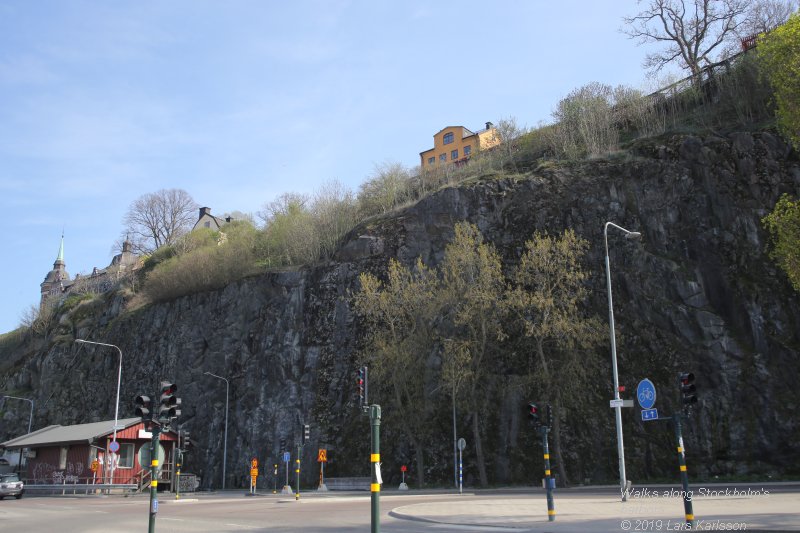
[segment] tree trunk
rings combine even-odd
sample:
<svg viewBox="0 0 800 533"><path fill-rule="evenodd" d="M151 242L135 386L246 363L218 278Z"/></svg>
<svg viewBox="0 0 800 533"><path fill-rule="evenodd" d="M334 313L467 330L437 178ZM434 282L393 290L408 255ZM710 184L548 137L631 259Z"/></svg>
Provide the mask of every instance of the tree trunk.
<svg viewBox="0 0 800 533"><path fill-rule="evenodd" d="M424 451L419 441L412 437L411 441L415 451L417 470L418 473L417 478L418 482L417 484L419 489L422 489L424 486Z"/></svg>
<svg viewBox="0 0 800 533"><path fill-rule="evenodd" d="M569 485L562 451L561 440L560 416L561 406L560 394L557 390L555 394L555 399L553 407L553 425L552 429L553 439L553 445L558 473L558 475L561 481L561 485L565 487Z"/></svg>
<svg viewBox="0 0 800 533"><path fill-rule="evenodd" d="M485 462L482 446L480 433L479 418L478 412L474 411L472 414L473 430L473 438L475 442L476 458L480 483L482 487L488 486L488 480L486 471Z"/></svg>

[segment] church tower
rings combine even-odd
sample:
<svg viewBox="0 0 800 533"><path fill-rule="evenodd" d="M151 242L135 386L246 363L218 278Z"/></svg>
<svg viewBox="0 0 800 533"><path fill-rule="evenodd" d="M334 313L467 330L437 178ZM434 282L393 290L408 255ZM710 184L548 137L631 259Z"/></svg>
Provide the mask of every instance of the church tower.
<svg viewBox="0 0 800 533"><path fill-rule="evenodd" d="M70 277L65 268L64 255L64 235L62 234L58 255L53 265L53 269L47 274L44 280L41 284L41 305L44 305L46 299L53 294L60 294L63 290L63 282L69 281Z"/></svg>

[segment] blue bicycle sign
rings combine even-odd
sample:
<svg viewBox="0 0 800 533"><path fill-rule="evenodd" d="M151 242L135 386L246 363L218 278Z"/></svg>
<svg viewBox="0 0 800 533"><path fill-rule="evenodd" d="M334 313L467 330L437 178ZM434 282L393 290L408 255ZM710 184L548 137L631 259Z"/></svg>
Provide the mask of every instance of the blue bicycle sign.
<svg viewBox="0 0 800 533"><path fill-rule="evenodd" d="M636 395L638 402L643 409L652 409L656 400L656 390L654 384L648 379L646 378L638 383Z"/></svg>

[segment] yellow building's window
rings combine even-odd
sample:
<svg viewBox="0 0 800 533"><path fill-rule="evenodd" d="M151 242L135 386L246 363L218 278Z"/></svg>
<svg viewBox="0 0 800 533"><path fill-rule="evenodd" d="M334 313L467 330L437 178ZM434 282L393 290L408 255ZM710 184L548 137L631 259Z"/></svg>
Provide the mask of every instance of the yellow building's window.
<svg viewBox="0 0 800 533"><path fill-rule="evenodd" d="M441 153L439 157L440 162L446 162L447 154L445 153Z"/></svg>
<svg viewBox="0 0 800 533"><path fill-rule="evenodd" d="M458 150L456 149L451 151L451 160L456 160L458 157Z"/></svg>
<svg viewBox="0 0 800 533"><path fill-rule="evenodd" d="M431 156L433 157L429 157L428 160L429 165L433 165L435 162L435 157Z"/></svg>
<svg viewBox="0 0 800 533"><path fill-rule="evenodd" d="M470 145L466 145L463 149L464 156L469 156L471 153L471 147Z"/></svg>
<svg viewBox="0 0 800 533"><path fill-rule="evenodd" d="M450 133L446 133L443 137L443 144L447 145L454 142L454 136L453 132L448 132Z"/></svg>

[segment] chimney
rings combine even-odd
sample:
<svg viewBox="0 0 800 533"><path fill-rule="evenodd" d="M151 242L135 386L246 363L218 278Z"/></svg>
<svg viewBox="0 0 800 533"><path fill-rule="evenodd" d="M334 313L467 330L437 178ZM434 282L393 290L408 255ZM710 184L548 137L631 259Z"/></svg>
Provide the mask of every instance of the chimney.
<svg viewBox="0 0 800 533"><path fill-rule="evenodd" d="M492 122L486 122L486 130L490 130L493 126Z"/></svg>
<svg viewBox="0 0 800 533"><path fill-rule="evenodd" d="M199 210L199 217L200 219L205 215L209 215L210 217L211 211L212 210L208 207L200 207Z"/></svg>

